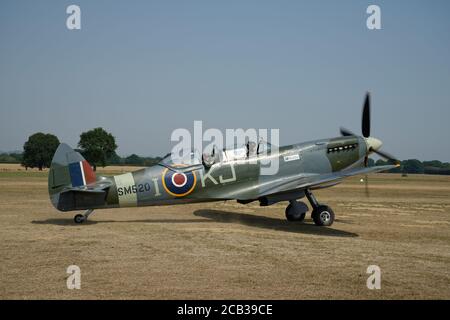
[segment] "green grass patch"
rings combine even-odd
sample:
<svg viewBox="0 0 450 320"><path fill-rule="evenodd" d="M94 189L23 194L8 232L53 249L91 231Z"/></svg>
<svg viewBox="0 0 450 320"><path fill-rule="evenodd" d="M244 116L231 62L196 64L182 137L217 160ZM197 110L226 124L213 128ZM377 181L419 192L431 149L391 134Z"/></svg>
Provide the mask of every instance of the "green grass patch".
<svg viewBox="0 0 450 320"><path fill-rule="evenodd" d="M0 179L3 178L43 178L47 179L48 175L48 172L42 171L44 172L32 171L0 171ZM119 172L103 172L99 173L99 172L95 174L98 176L111 176L123 174Z"/></svg>
<svg viewBox="0 0 450 320"><path fill-rule="evenodd" d="M12 172L8 171L2 172L0 170L0 178L47 178L48 176L48 172L44 172L28 171L16 171Z"/></svg>

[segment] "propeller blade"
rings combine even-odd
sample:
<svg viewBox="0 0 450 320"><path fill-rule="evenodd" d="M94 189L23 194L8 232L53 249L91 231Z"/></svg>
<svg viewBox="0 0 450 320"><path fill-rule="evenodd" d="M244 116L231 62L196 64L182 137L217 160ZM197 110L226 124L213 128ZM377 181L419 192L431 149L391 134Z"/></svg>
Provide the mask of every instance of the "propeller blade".
<svg viewBox="0 0 450 320"><path fill-rule="evenodd" d="M400 160L399 160L390 154L384 151L378 150L373 150L372 148L372 151L385 159L390 161L394 163L395 164L400 164Z"/></svg>
<svg viewBox="0 0 450 320"><path fill-rule="evenodd" d="M341 127L340 130L341 135L344 136L357 136L354 133L349 130L345 128Z"/></svg>
<svg viewBox="0 0 450 320"><path fill-rule="evenodd" d="M367 138L368 137L370 136L370 94L371 93L367 92L364 103L362 117L362 132L363 136Z"/></svg>
<svg viewBox="0 0 450 320"><path fill-rule="evenodd" d="M365 193L366 197L370 198L368 197L370 197L369 186L368 175L365 175Z"/></svg>
<svg viewBox="0 0 450 320"><path fill-rule="evenodd" d="M366 174L364 178L365 188L365 194L368 199L370 196L368 182L368 175ZM367 154L364 159L364 166L367 167L368 167L368 162L369 158Z"/></svg>

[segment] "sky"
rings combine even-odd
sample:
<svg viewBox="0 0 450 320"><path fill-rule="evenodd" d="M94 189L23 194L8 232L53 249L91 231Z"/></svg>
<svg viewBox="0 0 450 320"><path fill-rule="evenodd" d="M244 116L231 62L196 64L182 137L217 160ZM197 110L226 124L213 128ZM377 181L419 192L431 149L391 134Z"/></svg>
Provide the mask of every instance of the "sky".
<svg viewBox="0 0 450 320"><path fill-rule="evenodd" d="M164 155L172 148L171 133L178 128L193 129L193 120L203 120L203 128L275 128L280 130L281 145L339 136L339 127L343 126L359 134L361 130L361 110L365 91L372 93L372 136L383 140L383 149L403 159L450 161L450 18L450 2L445 0L347 1L228 0L94 1L46 1L0 0L0 151L21 150L29 135L39 131L57 135L60 141L76 147L81 132L100 126L115 135L120 155L138 154L148 156ZM68 30L66 7L76 3L81 9L81 30ZM381 30L368 30L366 9L373 3L381 8Z"/></svg>

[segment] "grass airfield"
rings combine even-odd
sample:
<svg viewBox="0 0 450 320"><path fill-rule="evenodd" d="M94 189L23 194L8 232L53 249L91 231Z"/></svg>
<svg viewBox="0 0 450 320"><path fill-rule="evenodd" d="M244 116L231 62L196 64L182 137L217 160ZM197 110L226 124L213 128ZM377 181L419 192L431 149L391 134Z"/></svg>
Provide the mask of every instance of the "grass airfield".
<svg viewBox="0 0 450 320"><path fill-rule="evenodd" d="M0 299L282 299L450 299L450 176L374 174L369 176L370 198L366 198L361 177L354 177L335 187L316 191L316 198L334 208L337 219L331 228L315 227L309 215L304 223L288 223L284 216L285 203L260 208L257 204L241 205L233 201L173 206L107 210L97 210L86 224L76 225L73 221L74 212L60 213L49 203L47 191L47 173L23 169L16 165L0 165ZM70 290L66 288L67 267L74 264L81 268L81 290ZM381 290L368 290L366 268L374 264L381 268ZM125 172L136 168L109 167L99 170L99 174Z"/></svg>

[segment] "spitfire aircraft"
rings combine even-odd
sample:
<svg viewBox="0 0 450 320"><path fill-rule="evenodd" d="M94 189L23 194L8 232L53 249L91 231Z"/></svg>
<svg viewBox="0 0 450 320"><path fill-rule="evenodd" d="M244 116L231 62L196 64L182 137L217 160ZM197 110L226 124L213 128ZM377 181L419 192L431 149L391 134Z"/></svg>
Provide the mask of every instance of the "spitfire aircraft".
<svg viewBox="0 0 450 320"><path fill-rule="evenodd" d="M274 148L268 143L263 141L255 142L251 141L240 147L219 150L213 149L211 153L201 155L194 151L190 153L188 161L174 161L170 154L164 158L157 165L132 172L113 176L97 176L83 156L65 144L60 144L56 151L51 164L48 180L48 186L51 202L59 211L88 210L83 214L76 214L73 220L77 223L85 222L95 209L181 204L199 202L235 200L243 205L257 200L261 206L267 206L284 201L288 202L285 214L288 221L302 221L309 209L307 205L299 200L306 197L312 208L311 218L317 226L331 226L335 217L333 210L328 206L318 201L311 191L316 189L330 187L339 183L346 177L388 170L399 165L398 160L380 149L382 141L370 136L370 97L369 92L365 98L362 116L362 136L357 135L341 127L341 136ZM262 162L268 157L278 157L279 169L275 175L261 175ZM368 156L373 153L391 161L391 165L368 167Z"/></svg>

